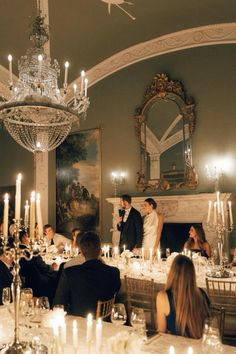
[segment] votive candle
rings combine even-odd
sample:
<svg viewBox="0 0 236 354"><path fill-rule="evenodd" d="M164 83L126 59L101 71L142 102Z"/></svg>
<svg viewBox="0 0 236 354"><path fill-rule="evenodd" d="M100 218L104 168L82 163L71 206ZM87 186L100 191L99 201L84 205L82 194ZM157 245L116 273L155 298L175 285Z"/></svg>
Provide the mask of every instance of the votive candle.
<svg viewBox="0 0 236 354"><path fill-rule="evenodd" d="M169 350L169 354L175 354L175 350L173 346L170 346Z"/></svg>

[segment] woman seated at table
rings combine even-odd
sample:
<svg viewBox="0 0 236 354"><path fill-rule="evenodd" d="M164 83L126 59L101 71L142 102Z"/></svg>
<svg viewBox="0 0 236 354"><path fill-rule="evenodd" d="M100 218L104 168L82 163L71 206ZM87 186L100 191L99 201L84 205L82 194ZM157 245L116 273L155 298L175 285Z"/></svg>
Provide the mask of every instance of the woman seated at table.
<svg viewBox="0 0 236 354"><path fill-rule="evenodd" d="M179 255L175 257L169 272L165 289L158 293L156 302L157 308L157 323L159 332L168 332L174 335L179 335L198 339L202 337L204 324L205 319L209 316L209 300L205 292L196 286L196 278L194 266L190 258L183 255Z"/></svg>
<svg viewBox="0 0 236 354"><path fill-rule="evenodd" d="M184 247L184 248L196 253L201 253L201 256L208 258L212 257L211 256L211 248L209 244L206 239L204 230L200 224L195 224L197 225L192 225L189 231L189 239L185 242Z"/></svg>

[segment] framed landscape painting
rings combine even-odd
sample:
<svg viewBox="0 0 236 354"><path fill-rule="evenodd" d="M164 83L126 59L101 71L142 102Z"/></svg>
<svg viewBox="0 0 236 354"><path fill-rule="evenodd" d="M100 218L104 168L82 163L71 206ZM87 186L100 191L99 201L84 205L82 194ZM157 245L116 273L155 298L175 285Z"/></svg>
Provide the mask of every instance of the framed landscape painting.
<svg viewBox="0 0 236 354"><path fill-rule="evenodd" d="M73 228L78 228L82 231L93 230L99 233L100 227L100 208L101 186L101 161L100 144L101 134L100 129L90 129L92 130L81 131L69 135L66 139L56 150L56 195L57 199L56 204L56 231L66 235L70 235Z"/></svg>

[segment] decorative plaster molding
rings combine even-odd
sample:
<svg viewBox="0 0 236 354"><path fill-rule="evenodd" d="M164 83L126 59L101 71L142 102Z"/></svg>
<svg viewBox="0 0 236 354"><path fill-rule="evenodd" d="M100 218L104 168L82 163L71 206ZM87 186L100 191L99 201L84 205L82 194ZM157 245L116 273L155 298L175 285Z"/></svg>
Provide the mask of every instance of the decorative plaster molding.
<svg viewBox="0 0 236 354"><path fill-rule="evenodd" d="M89 86L92 86L106 77L124 68L136 63L150 58L168 53L196 47L212 45L236 43L236 22L231 23L223 23L197 27L168 34L158 37L148 41L137 44L117 53L93 67L85 73L89 80ZM67 99L68 103L73 97L73 83L80 84L80 78L78 78L70 84L68 90Z"/></svg>

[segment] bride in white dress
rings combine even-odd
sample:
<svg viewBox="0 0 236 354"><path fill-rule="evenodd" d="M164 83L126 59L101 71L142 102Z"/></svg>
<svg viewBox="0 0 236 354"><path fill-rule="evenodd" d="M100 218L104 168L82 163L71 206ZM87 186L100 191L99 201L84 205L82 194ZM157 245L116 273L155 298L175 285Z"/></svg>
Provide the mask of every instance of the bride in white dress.
<svg viewBox="0 0 236 354"><path fill-rule="evenodd" d="M160 241L164 218L163 214L159 214L156 212L157 204L153 198L147 198L144 202L144 209L146 214L144 218L143 229L143 240L142 247L146 250L150 251L151 248L153 251L153 255L155 254L158 248L160 248Z"/></svg>

